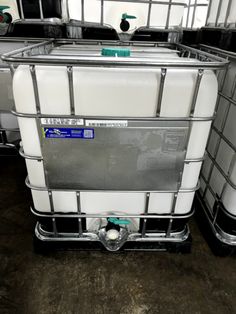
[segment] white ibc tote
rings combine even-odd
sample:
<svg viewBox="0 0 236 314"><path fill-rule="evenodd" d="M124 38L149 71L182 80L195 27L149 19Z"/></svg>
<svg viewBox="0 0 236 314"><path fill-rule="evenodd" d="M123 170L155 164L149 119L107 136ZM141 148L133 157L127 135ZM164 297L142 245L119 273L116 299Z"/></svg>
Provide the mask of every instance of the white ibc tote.
<svg viewBox="0 0 236 314"><path fill-rule="evenodd" d="M13 109L14 105L12 86L12 75L9 67L0 60L0 86L1 84L0 91L0 128L2 133L3 131L6 135L6 138L4 140L3 146L14 147L10 145L12 143L20 138L18 130L18 125L16 117L11 114L11 110ZM0 39L0 56L5 53L8 52L25 47L30 43L32 44L35 41L22 38L7 38L5 37Z"/></svg>
<svg viewBox="0 0 236 314"><path fill-rule="evenodd" d="M236 22L236 1L234 0L211 0L209 4L208 15L207 21L206 25L209 26L218 27L216 26L225 27L233 27L234 29Z"/></svg>
<svg viewBox="0 0 236 314"><path fill-rule="evenodd" d="M104 225L106 221L105 217L125 215L132 218L128 228L129 232L138 232L140 216L145 215L165 215L171 221L169 231L174 217L179 216L184 218L190 215L194 193L198 186L198 178L214 111L217 94L217 80L213 70L224 66L223 60L180 45L163 44L159 46L155 44L126 43L101 42L99 46L94 46L92 42L77 42L72 46L49 41L29 50L32 54L27 61L15 54L15 62L27 64L18 66L14 74L13 84L14 96L28 173L27 185L31 188L34 204L34 214L42 216L54 214L74 215L84 213L87 218L87 231L97 233ZM22 97L22 83L28 92ZM8 60L9 53L3 60Z"/></svg>
<svg viewBox="0 0 236 314"><path fill-rule="evenodd" d="M208 10L208 6L209 4L208 0L188 0L187 2L187 6L184 11L183 21L182 26L188 29L193 29L200 28L206 24L206 19Z"/></svg>
<svg viewBox="0 0 236 314"><path fill-rule="evenodd" d="M145 26L149 27L168 28L177 27L181 26L185 5L186 7L186 0L176 0L168 1L170 0L152 1L147 0L139 1L133 1L93 0L86 1L82 0L64 0L64 8L67 4L68 6L69 19L80 21L83 23L93 23L111 26L113 28L119 33L123 31L120 25L125 13L130 26L128 30L129 32L133 32L137 29ZM131 18L127 17L131 15Z"/></svg>
<svg viewBox="0 0 236 314"><path fill-rule="evenodd" d="M226 241L226 243L235 245L235 236L231 235L229 240L226 233L234 233L230 226L235 225L236 215L236 127L235 121L236 113L235 99L236 75L235 69L236 65L236 58L235 54L215 48L204 46L203 49L209 52L217 54L228 59L230 63L223 75L219 77L220 89L217 106L216 118L212 127L207 147L207 155L203 165L201 176L201 186L200 191L204 201L206 202L207 208L212 218L214 228L218 228L216 233L221 237L221 241ZM221 203L220 210L215 210Z"/></svg>

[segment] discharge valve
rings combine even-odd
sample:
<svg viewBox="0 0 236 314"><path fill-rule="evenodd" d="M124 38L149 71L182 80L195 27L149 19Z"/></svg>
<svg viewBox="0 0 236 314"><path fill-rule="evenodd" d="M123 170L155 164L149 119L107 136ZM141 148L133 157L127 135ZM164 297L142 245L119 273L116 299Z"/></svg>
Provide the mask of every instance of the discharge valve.
<svg viewBox="0 0 236 314"><path fill-rule="evenodd" d="M126 20L129 19L136 19L136 16L130 15L126 14L128 13L123 13L122 16L120 25L120 29L124 32L127 32L129 30L130 26L130 23Z"/></svg>

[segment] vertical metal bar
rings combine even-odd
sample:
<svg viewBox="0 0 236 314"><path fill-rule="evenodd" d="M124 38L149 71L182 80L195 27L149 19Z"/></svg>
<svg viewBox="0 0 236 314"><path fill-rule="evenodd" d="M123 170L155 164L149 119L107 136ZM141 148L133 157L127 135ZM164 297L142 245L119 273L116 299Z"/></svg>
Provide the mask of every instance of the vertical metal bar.
<svg viewBox="0 0 236 314"><path fill-rule="evenodd" d="M81 22L84 23L84 15L85 17L84 10L84 0L81 0Z"/></svg>
<svg viewBox="0 0 236 314"><path fill-rule="evenodd" d="M51 212L52 214L56 211L54 211L54 206L52 194L52 191L49 190L48 192L50 205ZM58 232L57 231L56 220L53 216L52 221L52 223L54 236L57 236Z"/></svg>
<svg viewBox="0 0 236 314"><path fill-rule="evenodd" d="M173 222L173 218L170 218L169 220L168 229L167 227L166 237L169 237L171 233L172 226Z"/></svg>
<svg viewBox="0 0 236 314"><path fill-rule="evenodd" d="M179 193L174 193L174 195L172 203L171 214L174 214L177 200L178 194ZM166 234L166 237L169 237L171 233L172 224L173 222L173 218L170 218Z"/></svg>
<svg viewBox="0 0 236 314"><path fill-rule="evenodd" d="M194 4L193 13L191 24L191 28L192 30L194 25L195 19L195 17L197 5L197 0L195 0Z"/></svg>
<svg viewBox="0 0 236 314"><path fill-rule="evenodd" d="M70 19L69 6L69 0L66 0L66 21L67 23Z"/></svg>
<svg viewBox="0 0 236 314"><path fill-rule="evenodd" d="M44 18L43 9L42 4L42 0L39 0L39 5L40 15L40 19L43 20Z"/></svg>
<svg viewBox="0 0 236 314"><path fill-rule="evenodd" d="M228 6L227 9L224 23L224 27L227 27L228 18L230 13L232 4L232 0L229 0Z"/></svg>
<svg viewBox="0 0 236 314"><path fill-rule="evenodd" d="M81 203L80 196L80 192L77 191L76 193L77 201L77 211L80 216L81 214ZM78 218L78 223L79 237L82 237L83 232L82 227L82 219L80 218Z"/></svg>
<svg viewBox="0 0 236 314"><path fill-rule="evenodd" d="M158 97L156 113L157 118L159 115L160 117L161 106L163 94L164 86L167 70L166 68L162 68L161 70L161 74L159 90Z"/></svg>
<svg viewBox="0 0 236 314"><path fill-rule="evenodd" d="M104 0L101 0L101 15L100 24L103 25L104 21Z"/></svg>
<svg viewBox="0 0 236 314"><path fill-rule="evenodd" d="M230 108L230 102L228 102L228 105L225 111L224 117L221 126L221 130L219 130L223 133L225 127L229 112ZM219 138L216 144L215 149L212 155L213 158L215 159L219 150L220 145L221 141L221 137L218 135L217 135ZM211 165L208 176L207 181L208 185L210 182L211 178L214 167L214 163L212 162L211 161ZM205 197L207 189L206 190L203 195L203 197Z"/></svg>
<svg viewBox="0 0 236 314"><path fill-rule="evenodd" d="M147 22L147 27L150 27L150 22L151 14L152 0L150 0L148 9Z"/></svg>
<svg viewBox="0 0 236 314"><path fill-rule="evenodd" d="M56 219L54 218L52 218L53 231L55 238L58 234L56 223Z"/></svg>
<svg viewBox="0 0 236 314"><path fill-rule="evenodd" d="M218 24L218 22L221 10L222 6L222 1L224 0L220 0L219 3L216 17L215 24L215 28Z"/></svg>
<svg viewBox="0 0 236 314"><path fill-rule="evenodd" d="M13 77L15 72L15 69L13 64L12 64L8 67L10 67L11 76Z"/></svg>
<svg viewBox="0 0 236 314"><path fill-rule="evenodd" d="M190 13L190 8L191 0L189 0L188 9L186 23L186 28L188 28L189 19Z"/></svg>
<svg viewBox="0 0 236 314"><path fill-rule="evenodd" d="M198 95L199 90L201 81L204 71L203 69L199 69L198 72L197 78L196 80L194 92L190 111L190 116L193 116L194 114L195 109Z"/></svg>
<svg viewBox="0 0 236 314"><path fill-rule="evenodd" d="M230 96L231 100L234 96L235 91L236 87L236 75L235 75L231 90Z"/></svg>
<svg viewBox="0 0 236 314"><path fill-rule="evenodd" d="M146 197L145 208L144 214L147 215L148 213L149 203L150 197L150 193L148 193L150 192L146 193ZM145 237L146 231L146 227L147 219L145 218L143 222L142 231L142 237Z"/></svg>
<svg viewBox="0 0 236 314"><path fill-rule="evenodd" d="M169 0L168 9L167 15L166 24L165 28L168 29L169 27L170 13L171 12L172 0Z"/></svg>
<svg viewBox="0 0 236 314"><path fill-rule="evenodd" d="M206 21L206 25L208 25L208 21L210 14L212 5L212 1L214 0L209 0L208 11L207 12Z"/></svg>
<svg viewBox="0 0 236 314"><path fill-rule="evenodd" d="M22 0L19 0L20 10L21 19L24 20L24 12L23 7Z"/></svg>
<svg viewBox="0 0 236 314"><path fill-rule="evenodd" d="M50 205L51 214L52 213L56 212L54 210L54 205L53 201L52 192L53 191L49 190L48 191Z"/></svg>
<svg viewBox="0 0 236 314"><path fill-rule="evenodd" d="M37 114L39 114L41 112L40 105L39 95L38 88L37 79L35 69L35 65L31 65L30 67L30 71L32 79L34 92L36 107Z"/></svg>
<svg viewBox="0 0 236 314"><path fill-rule="evenodd" d="M1 144L6 145L8 142L6 132L7 131L4 130L0 131L0 140Z"/></svg>
<svg viewBox="0 0 236 314"><path fill-rule="evenodd" d="M68 78L69 86L70 102L71 115L74 115L75 113L74 99L74 95L73 78L73 68L72 66L68 66L67 69Z"/></svg>

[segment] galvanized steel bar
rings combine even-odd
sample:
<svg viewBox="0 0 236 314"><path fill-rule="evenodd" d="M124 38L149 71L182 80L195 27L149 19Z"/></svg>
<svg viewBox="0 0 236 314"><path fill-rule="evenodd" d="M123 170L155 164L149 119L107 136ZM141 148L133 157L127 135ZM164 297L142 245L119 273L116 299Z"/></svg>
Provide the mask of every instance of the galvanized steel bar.
<svg viewBox="0 0 236 314"><path fill-rule="evenodd" d="M152 1L150 1L149 4L148 9L147 22L146 26L147 24L147 27L150 27L150 23L151 13L152 5Z"/></svg>
<svg viewBox="0 0 236 314"><path fill-rule="evenodd" d="M85 9L84 4L84 0L81 0L81 22L84 23L85 19L85 13L84 15Z"/></svg>
<svg viewBox="0 0 236 314"><path fill-rule="evenodd" d="M104 21L104 0L101 0L101 13L100 24L103 25Z"/></svg>
<svg viewBox="0 0 236 314"><path fill-rule="evenodd" d="M40 17L41 20L44 20L43 8L42 4L42 0L38 0L39 2Z"/></svg>
<svg viewBox="0 0 236 314"><path fill-rule="evenodd" d="M218 6L216 18L215 23L215 27L219 26L218 25L219 17L221 12L222 4L223 0L219 0L219 5Z"/></svg>
<svg viewBox="0 0 236 314"><path fill-rule="evenodd" d="M81 215L81 205L80 192L77 191L76 193L77 201L77 205L78 211L77 209L78 215ZM80 217L79 216L78 221L79 237L81 237L83 233L82 225L82 221Z"/></svg>
<svg viewBox="0 0 236 314"><path fill-rule="evenodd" d="M35 66L33 65L31 66L30 67L30 71L32 79L33 86L35 99L36 107L37 114L40 114L41 110L40 106L40 102L38 89L37 78L35 70Z"/></svg>
<svg viewBox="0 0 236 314"><path fill-rule="evenodd" d="M19 0L20 11L21 19L24 20L25 19L24 16L24 12L23 7L22 0Z"/></svg>
<svg viewBox="0 0 236 314"><path fill-rule="evenodd" d="M149 207L150 195L150 193L146 193L145 208L144 214L147 216ZM144 218L143 222L142 231L142 237L145 237L146 229L147 218Z"/></svg>
<svg viewBox="0 0 236 314"><path fill-rule="evenodd" d="M75 113L74 97L74 93L73 76L73 67L69 66L70 67L67 67L68 80L69 86L70 104L71 115L73 115L74 117Z"/></svg>
<svg viewBox="0 0 236 314"><path fill-rule="evenodd" d="M231 10L232 4L232 0L229 0L227 9L224 23L224 27L227 27L228 23L228 18Z"/></svg>
<svg viewBox="0 0 236 314"><path fill-rule="evenodd" d="M161 70L160 85L159 84L158 99L157 103L156 116L158 117L160 116L162 100L164 88L164 86L167 70L166 68L162 68Z"/></svg>
<svg viewBox="0 0 236 314"><path fill-rule="evenodd" d="M199 69L198 72L196 81L195 86L192 102L190 111L190 115L193 116L194 114L195 109L198 95L199 90L200 86L204 71L203 69Z"/></svg>
<svg viewBox="0 0 236 314"><path fill-rule="evenodd" d="M170 20L170 16L171 10L172 0L169 0L168 7L167 15L165 28L168 29L169 27Z"/></svg>

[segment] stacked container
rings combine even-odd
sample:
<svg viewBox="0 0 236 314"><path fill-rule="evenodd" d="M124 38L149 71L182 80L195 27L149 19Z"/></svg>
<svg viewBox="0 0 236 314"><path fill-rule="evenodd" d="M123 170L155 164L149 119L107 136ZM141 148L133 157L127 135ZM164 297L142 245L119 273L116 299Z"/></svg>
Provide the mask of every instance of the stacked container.
<svg viewBox="0 0 236 314"><path fill-rule="evenodd" d="M168 245L183 245L189 239L188 218L193 214L192 205L194 193L198 186L198 178L214 111L217 94L217 80L213 70L223 68L226 62L222 59L181 45L168 44L125 42L48 41L14 53L7 54L2 58L15 68L13 83L14 97L23 146L22 154L25 158L28 171L27 184L32 192L33 201L32 212L36 215L38 222L35 230L37 239L47 242L52 241L75 241L79 243L102 243L105 248L112 251L134 247L158 248L165 243L168 250ZM22 95L22 83L28 94Z"/></svg>
<svg viewBox="0 0 236 314"><path fill-rule="evenodd" d="M222 49L236 52L235 38L236 36L236 2L233 0L211 0L209 3L208 12L207 16L206 27L202 28L201 35L201 42L204 44Z"/></svg>
<svg viewBox="0 0 236 314"><path fill-rule="evenodd" d="M14 104L12 88L12 76L11 71L9 66L1 62L0 65L0 80L1 84L0 95L0 142L1 154L11 154L13 153L12 149L16 150L15 149L19 143L20 137L17 120L15 116L10 112L14 108ZM0 55L7 52L22 48L30 44L32 44L36 41L22 38L21 39L11 38L2 38L0 41Z"/></svg>
<svg viewBox="0 0 236 314"><path fill-rule="evenodd" d="M149 36L149 42L153 32L167 35L165 41L172 41L177 38L179 29L182 25L182 21L185 7L186 7L186 0L163 0L159 1L149 0L144 0L140 1L134 0L99 0L101 1L93 0L88 1L80 0L64 0L64 10L67 14L65 16L70 22L67 26L69 38L85 38L88 29L94 29L109 33L109 31L114 30L118 33L121 39L125 37L130 39L138 33L138 34L142 41ZM169 33L166 34L167 29Z"/></svg>
<svg viewBox="0 0 236 314"><path fill-rule="evenodd" d="M205 203L206 206L203 206L206 216L214 234L220 242L229 245L229 250L234 249L236 242L236 165L236 156L235 152L236 146L236 130L235 126L236 110L236 95L235 91L236 87L236 55L232 53L220 50L220 49L203 46L204 50L217 55L228 59L230 63L226 71L219 76L220 88L217 106L216 118L212 127L207 148L207 156L202 169L201 178L201 188L200 190L201 198ZM220 245L218 250L214 249L216 253L223 253L222 245Z"/></svg>

